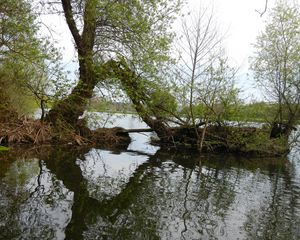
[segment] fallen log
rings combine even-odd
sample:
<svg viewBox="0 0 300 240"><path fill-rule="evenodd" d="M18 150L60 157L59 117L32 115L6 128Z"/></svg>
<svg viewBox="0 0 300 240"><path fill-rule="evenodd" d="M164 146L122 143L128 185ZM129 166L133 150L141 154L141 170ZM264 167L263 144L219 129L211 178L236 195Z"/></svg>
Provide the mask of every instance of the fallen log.
<svg viewBox="0 0 300 240"><path fill-rule="evenodd" d="M122 132L125 133L138 133L149 132L153 132L154 130L150 128L142 128L140 129L123 129Z"/></svg>

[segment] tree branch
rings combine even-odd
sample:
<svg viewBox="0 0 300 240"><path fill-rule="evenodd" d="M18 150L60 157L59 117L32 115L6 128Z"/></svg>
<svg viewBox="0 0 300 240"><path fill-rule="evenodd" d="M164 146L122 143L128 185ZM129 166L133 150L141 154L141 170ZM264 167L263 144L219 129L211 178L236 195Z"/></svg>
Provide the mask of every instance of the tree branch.
<svg viewBox="0 0 300 240"><path fill-rule="evenodd" d="M72 7L70 1L71 0L61 0L66 20L67 23L73 37L75 42L78 49L80 49L81 41L81 37L77 28L76 23L74 19L73 13L72 11Z"/></svg>
<svg viewBox="0 0 300 240"><path fill-rule="evenodd" d="M261 15L259 16L261 17L266 13L268 6L268 0L265 0L265 7L263 11L261 12L257 10L254 10Z"/></svg>

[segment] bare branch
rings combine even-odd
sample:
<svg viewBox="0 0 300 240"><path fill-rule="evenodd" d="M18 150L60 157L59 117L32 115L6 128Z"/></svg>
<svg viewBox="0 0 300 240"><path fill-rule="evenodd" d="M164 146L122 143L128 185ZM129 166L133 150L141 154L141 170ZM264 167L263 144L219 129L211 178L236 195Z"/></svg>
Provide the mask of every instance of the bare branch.
<svg viewBox="0 0 300 240"><path fill-rule="evenodd" d="M265 0L265 7L263 11L261 12L257 10L254 10L261 15L259 16L261 17L266 13L268 6L268 0Z"/></svg>

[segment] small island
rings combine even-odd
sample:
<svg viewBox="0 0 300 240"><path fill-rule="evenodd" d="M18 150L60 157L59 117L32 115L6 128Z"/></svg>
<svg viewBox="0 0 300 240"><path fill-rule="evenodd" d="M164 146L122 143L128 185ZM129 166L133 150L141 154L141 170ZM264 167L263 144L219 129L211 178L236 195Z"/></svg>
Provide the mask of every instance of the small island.
<svg viewBox="0 0 300 240"><path fill-rule="evenodd" d="M299 18L298 9L283 3L278 3L271 13L264 31L257 38L251 64L252 75L265 96L265 102L245 102L240 97L240 91L236 85L237 69L231 66L223 46L223 38L219 37L213 11L207 11L182 20L182 27L179 39L169 27L180 13L181 2L162 1L169 7L162 9L159 3L107 3L105 10L106 21L102 22L97 1L87 1L84 5L85 11L81 12L82 4L73 4L68 0L63 0L60 7L72 37L77 54L78 70L78 79L75 83L68 80L68 75L62 67L60 60L61 54L49 40L39 35L40 28L39 15L26 1L15 4L6 3L8 8L13 10L5 13L8 17L2 23L7 31L2 32L1 44L0 113L0 144L7 147L16 144L68 144L94 146L127 146L130 141L129 132L142 131L141 129L123 129L119 127L95 129L91 130L82 116L94 106L111 102L110 106L118 105L128 108L149 126L145 131L154 131L158 138L152 141L165 149L190 149L200 152L236 153L244 155L267 156L281 156L288 153L291 145L297 141L296 127L300 119L299 42ZM27 112L38 107L42 110L40 119L29 118ZM45 11L59 11L50 4L45 4ZM18 11L24 22L9 14ZM77 19L82 20L82 29L78 26ZM179 50L175 53L171 51L174 46Z"/></svg>

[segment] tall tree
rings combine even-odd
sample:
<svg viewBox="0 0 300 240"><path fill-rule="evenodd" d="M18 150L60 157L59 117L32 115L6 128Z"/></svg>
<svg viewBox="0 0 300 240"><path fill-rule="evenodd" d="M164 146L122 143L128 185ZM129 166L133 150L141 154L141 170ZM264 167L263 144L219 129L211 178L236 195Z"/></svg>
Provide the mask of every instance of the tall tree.
<svg viewBox="0 0 300 240"><path fill-rule="evenodd" d="M26 92L24 88L20 88L19 80L23 80L23 75L21 72L23 68L20 59L21 56L24 62L25 58L31 59L37 51L36 44L36 40L34 37L35 27L33 22L35 17L31 13L30 5L25 1L17 1L5 0L0 2L0 103L0 117L5 118L7 113L13 113L12 109L21 111L26 107L21 103L26 102L24 97L22 95ZM17 96L16 89L18 89L21 96ZM16 12L20 15L17 18ZM21 99L21 101L17 100Z"/></svg>
<svg viewBox="0 0 300 240"><path fill-rule="evenodd" d="M273 128L271 135L272 137L283 134L287 137L299 118L300 110L300 24L300 17L299 6L295 4L290 4L286 1L280 1L271 11L269 20L263 33L258 37L255 45L256 51L253 57L251 69L253 70L255 79L259 85L263 89L268 100L277 106L275 114L272 118Z"/></svg>
<svg viewBox="0 0 300 240"><path fill-rule="evenodd" d="M52 108L47 116L48 120L56 124L59 120L74 126L79 118L83 113L86 107L87 101L92 96L95 85L117 75L111 75L112 65L121 66L117 63L120 58L125 59L132 69L138 74L152 75L152 73L156 71L155 67L159 66L158 62L165 62L171 35L167 31L168 26L172 20L172 16L179 8L181 1L159 0L161 1L129 1L87 0L83 1L69 0L63 0L61 1L66 21L74 40L78 54L79 68L79 81L68 97L59 102Z"/></svg>
<svg viewBox="0 0 300 240"><path fill-rule="evenodd" d="M16 103L14 100L14 91L18 86L17 82L22 78L21 73L15 70L20 70L20 62L18 57L22 56L30 59L36 51L35 39L33 37L35 29L33 22L35 17L31 13L29 4L24 1L17 1L5 0L0 2L0 99L1 103L0 108L0 114L4 116L6 111L12 107L17 108ZM19 12L19 17L16 16L15 12ZM31 41L33 45L29 45Z"/></svg>
<svg viewBox="0 0 300 240"><path fill-rule="evenodd" d="M235 69L229 67L228 60L224 53L222 46L223 39L218 30L215 16L212 9L201 7L182 22L182 35L178 42L178 47L180 55L178 71L178 79L175 80L175 85L179 86L178 92L181 99L183 110L181 114L185 116L186 125L190 125L194 130L198 140L198 144L200 149L204 138L206 126L208 122L216 122L220 125L222 120L228 115L228 106L233 104L237 97L237 91L234 86ZM203 132L199 127L199 125L205 124ZM201 130L202 134L198 134Z"/></svg>
<svg viewBox="0 0 300 240"><path fill-rule="evenodd" d="M40 27L39 21L37 20L38 16L33 10L32 3L26 0L4 0L0 2L0 97L1 103L0 108L3 110L14 109L23 115L28 101L32 102L37 99L41 103L44 101L47 94L52 91L54 94L54 84L53 80L62 73L58 67L59 63L59 55L50 43L38 34ZM29 104L34 106L34 103Z"/></svg>

